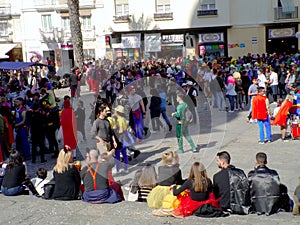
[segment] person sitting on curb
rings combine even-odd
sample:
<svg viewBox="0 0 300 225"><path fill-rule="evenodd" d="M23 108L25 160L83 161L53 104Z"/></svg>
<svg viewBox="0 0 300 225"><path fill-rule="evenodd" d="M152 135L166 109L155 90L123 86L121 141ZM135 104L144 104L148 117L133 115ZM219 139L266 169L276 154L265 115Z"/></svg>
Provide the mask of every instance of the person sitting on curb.
<svg viewBox="0 0 300 225"><path fill-rule="evenodd" d="M221 170L213 176L214 192L216 198L220 198L220 205L223 211L238 214L248 214L250 208L249 185L247 177L243 170L237 168L230 164L231 159L230 155L226 150L221 152L217 153L216 160L218 166Z"/></svg>
<svg viewBox="0 0 300 225"><path fill-rule="evenodd" d="M300 182L299 184L296 188L295 190L293 199L294 199L293 215L300 215ZM300 176L299 179L300 181Z"/></svg>
<svg viewBox="0 0 300 225"><path fill-rule="evenodd" d="M264 152L260 152L256 154L256 166L253 170L249 172L248 176L250 187L251 202L252 206L252 210L258 214L264 214L269 215L273 213L277 212L278 208L277 202L278 202L280 194L280 181L278 173L274 170L270 169L266 166L267 162L267 156Z"/></svg>
<svg viewBox="0 0 300 225"><path fill-rule="evenodd" d="M122 201L122 197L114 190L109 187L108 175L110 170L114 167L115 161L113 157L115 150L112 150L107 153L108 157L108 161L102 161L101 164L98 160L99 155L97 150L91 149L86 155L86 160L88 165L82 169L81 173L81 177L83 181L84 191L82 197L83 201L91 203L114 203Z"/></svg>

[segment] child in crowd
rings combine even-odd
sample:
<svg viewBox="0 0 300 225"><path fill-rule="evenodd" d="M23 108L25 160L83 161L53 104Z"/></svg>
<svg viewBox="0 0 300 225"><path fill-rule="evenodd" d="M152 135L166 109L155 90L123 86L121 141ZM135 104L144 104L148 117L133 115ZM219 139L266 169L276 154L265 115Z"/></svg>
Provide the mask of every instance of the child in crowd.
<svg viewBox="0 0 300 225"><path fill-rule="evenodd" d="M85 109L84 104L82 100L79 100L77 104L78 108L76 109L75 114L77 121L77 129L82 135L84 141L86 141L85 126L85 119L86 115L85 114Z"/></svg>
<svg viewBox="0 0 300 225"><path fill-rule="evenodd" d="M45 184L49 182L49 180L45 178L47 178L47 170L44 168L38 168L38 170L36 172L37 177L32 179L33 180L31 180L35 188L40 196L42 196L44 193L44 188L43 188Z"/></svg>
<svg viewBox="0 0 300 225"><path fill-rule="evenodd" d="M147 200L148 195L151 191L157 184L157 174L154 166L150 164L147 164L142 170L142 172L140 178L138 182L138 188L139 186L138 193L138 200L136 201L142 202L146 202Z"/></svg>
<svg viewBox="0 0 300 225"><path fill-rule="evenodd" d="M115 154L116 162L116 171L119 172L120 168L120 160L121 160L120 156L122 153L124 164L124 170L127 174L128 170L128 162L127 147L128 147L133 144L134 141L127 130L127 123L125 117L125 110L123 106L119 105L115 108L114 115L114 119L115 117L113 128L115 131L116 136L117 136L120 143L116 150Z"/></svg>

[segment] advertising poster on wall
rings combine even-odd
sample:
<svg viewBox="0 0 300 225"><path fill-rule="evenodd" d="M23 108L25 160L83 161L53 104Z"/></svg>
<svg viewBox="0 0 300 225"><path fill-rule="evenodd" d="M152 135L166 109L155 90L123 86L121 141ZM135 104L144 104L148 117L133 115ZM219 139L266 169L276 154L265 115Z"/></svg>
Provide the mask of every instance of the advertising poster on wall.
<svg viewBox="0 0 300 225"><path fill-rule="evenodd" d="M160 52L161 50L161 34L159 33L155 33L153 34L145 34L145 52Z"/></svg>
<svg viewBox="0 0 300 225"><path fill-rule="evenodd" d="M133 48L140 48L141 44L141 35L140 33L138 34L122 34L121 42L122 44L122 48L128 48L126 49Z"/></svg>
<svg viewBox="0 0 300 225"><path fill-rule="evenodd" d="M62 67L62 49L55 49L55 63L57 67Z"/></svg>

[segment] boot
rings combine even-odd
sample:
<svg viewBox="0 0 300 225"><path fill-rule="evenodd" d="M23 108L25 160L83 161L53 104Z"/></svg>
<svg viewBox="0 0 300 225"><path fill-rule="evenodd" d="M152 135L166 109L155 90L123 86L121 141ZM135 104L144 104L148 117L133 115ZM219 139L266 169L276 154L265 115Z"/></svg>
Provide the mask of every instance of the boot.
<svg viewBox="0 0 300 225"><path fill-rule="evenodd" d="M37 197L41 197L35 188L32 182L28 179L27 179L23 182L23 186L24 185L29 189L31 193Z"/></svg>

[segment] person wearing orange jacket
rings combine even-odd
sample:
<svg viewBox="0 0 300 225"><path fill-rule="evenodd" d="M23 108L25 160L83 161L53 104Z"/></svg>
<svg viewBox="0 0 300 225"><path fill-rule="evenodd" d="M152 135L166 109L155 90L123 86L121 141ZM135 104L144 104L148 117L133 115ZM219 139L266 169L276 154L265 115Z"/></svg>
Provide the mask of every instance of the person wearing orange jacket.
<svg viewBox="0 0 300 225"><path fill-rule="evenodd" d="M264 144L265 142L265 136L264 127L266 130L266 138L268 143L272 142L271 134L270 113L270 108L269 101L265 94L266 91L264 87L258 87L258 95L253 98L252 107L252 119L257 119L257 121L259 129L259 135L260 141L259 139L259 144Z"/></svg>

